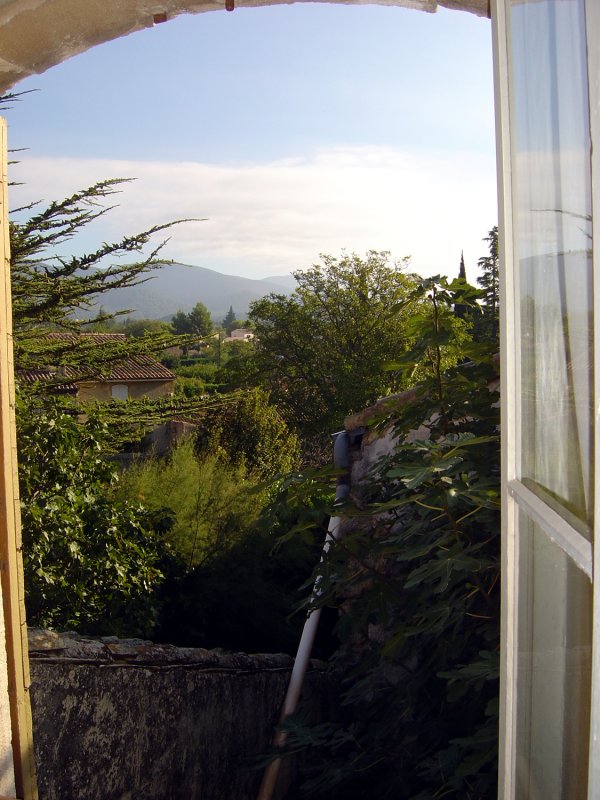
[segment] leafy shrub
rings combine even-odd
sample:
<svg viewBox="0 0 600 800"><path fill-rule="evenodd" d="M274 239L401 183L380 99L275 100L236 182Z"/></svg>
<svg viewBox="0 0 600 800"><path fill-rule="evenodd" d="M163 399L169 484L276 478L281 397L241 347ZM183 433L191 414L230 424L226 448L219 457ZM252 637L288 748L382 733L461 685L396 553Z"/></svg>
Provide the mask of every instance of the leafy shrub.
<svg viewBox="0 0 600 800"><path fill-rule="evenodd" d="M177 377L175 384L175 393L178 397L182 395L187 399L193 399L205 394L208 388L205 382L200 378Z"/></svg>
<svg viewBox="0 0 600 800"><path fill-rule="evenodd" d="M136 500L153 510L168 508L173 509L174 519L172 528L167 535L167 540L190 568L203 562L215 554L226 550L252 528L265 502L265 492L256 491L257 482L250 478L243 464L235 466L218 451L197 456L192 439L187 439L177 445L167 458L153 458L131 467L122 476L120 495L123 499Z"/></svg>
<svg viewBox="0 0 600 800"><path fill-rule="evenodd" d="M214 382L218 368L216 364L198 359L182 359L181 365L177 367L176 373L178 377L199 378L207 382ZM187 363L189 361L192 363Z"/></svg>
<svg viewBox="0 0 600 800"><path fill-rule="evenodd" d="M291 431L275 406L270 403L269 394L259 389L253 389L230 397L228 402L222 406L205 411L199 420L200 426L197 438L198 451L209 453L222 450L234 466L244 466L252 475L261 480L269 480L280 474L289 472L297 466L299 455L299 439Z"/></svg>
<svg viewBox="0 0 600 800"><path fill-rule="evenodd" d="M160 356L160 361L163 365L169 369L174 370L179 367L181 360L180 356L174 355L170 353L162 353Z"/></svg>
<svg viewBox="0 0 600 800"><path fill-rule="evenodd" d="M31 402L20 396L18 406L19 469L27 614L31 624L60 629L71 628L94 634L149 635L156 618L155 590L163 579L160 563L167 555L163 537L170 524L169 516L157 507L153 514L139 503L117 498L114 491L118 478L117 471L102 457L102 444L107 431L104 422L97 415L80 424L68 405L55 399Z"/></svg>

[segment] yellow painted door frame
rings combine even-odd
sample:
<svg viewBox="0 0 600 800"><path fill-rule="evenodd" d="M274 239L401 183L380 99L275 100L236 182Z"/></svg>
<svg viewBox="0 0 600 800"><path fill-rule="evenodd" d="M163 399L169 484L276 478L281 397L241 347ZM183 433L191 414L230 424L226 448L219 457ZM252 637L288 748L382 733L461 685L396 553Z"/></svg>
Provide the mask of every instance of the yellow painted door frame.
<svg viewBox="0 0 600 800"><path fill-rule="evenodd" d="M2 466L0 473L0 582L6 638L6 654L12 747L16 796L23 800L37 800L37 795L29 690L30 682L25 614L21 532L15 420L15 393L14 376L8 207L7 125L5 120L0 117L0 262L2 269L0 280L0 455Z"/></svg>

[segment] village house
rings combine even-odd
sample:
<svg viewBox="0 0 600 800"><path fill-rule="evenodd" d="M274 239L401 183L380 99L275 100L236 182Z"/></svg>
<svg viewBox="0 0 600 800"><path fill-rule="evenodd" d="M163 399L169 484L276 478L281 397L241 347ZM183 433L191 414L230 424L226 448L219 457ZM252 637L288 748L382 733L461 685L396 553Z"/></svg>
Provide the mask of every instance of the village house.
<svg viewBox="0 0 600 800"><path fill-rule="evenodd" d="M229 336L224 339L225 342L244 341L252 341L255 337L254 333L251 329L245 328L241 328L232 330Z"/></svg>
<svg viewBox="0 0 600 800"><path fill-rule="evenodd" d="M19 370L16 375L17 381L24 384L43 382L51 386L53 392L68 393L83 401L105 401L148 398L153 399L170 396L174 393L175 375L152 356L144 354L129 355L122 359L113 357L112 363L101 372L90 371L82 373L67 366L56 365L52 368ZM103 349L108 353L114 353L116 349L127 341L126 335L118 333L90 333L72 334L52 333L49 337L75 346L80 345L87 349L93 348L96 352Z"/></svg>

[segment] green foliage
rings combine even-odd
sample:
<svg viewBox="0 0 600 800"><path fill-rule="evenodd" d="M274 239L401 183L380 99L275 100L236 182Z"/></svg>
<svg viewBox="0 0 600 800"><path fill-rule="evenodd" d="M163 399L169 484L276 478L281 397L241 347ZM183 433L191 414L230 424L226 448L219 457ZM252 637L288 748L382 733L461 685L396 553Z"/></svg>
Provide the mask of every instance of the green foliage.
<svg viewBox="0 0 600 800"><path fill-rule="evenodd" d="M482 290L483 298L482 309L483 313L481 318L476 324L476 332L479 339L493 342L497 341L499 332L499 260L498 227L494 226L484 239L488 244L489 254L479 259L478 265L482 273L476 280Z"/></svg>
<svg viewBox="0 0 600 800"><path fill-rule="evenodd" d="M221 323L221 327L227 331L229 334L236 319L236 316L232 306L231 305L227 314Z"/></svg>
<svg viewBox="0 0 600 800"><path fill-rule="evenodd" d="M101 204L120 189L121 180L102 181L60 202L53 202L24 221L10 223L15 359L17 369L44 369L56 376L53 381L42 380L26 391L20 388L17 424L19 450L27 605L30 622L53 627L69 627L91 633L148 634L154 625L156 610L155 590L163 578L161 569L167 555L162 535L170 526L170 515L156 504L151 512L136 500L120 499L116 492L117 474L105 457L138 440L147 429L198 404L162 399L74 407L48 398L64 383L98 376L135 355L152 353L182 341L161 326L136 338L110 337L101 344L79 333L87 331L86 312L105 290L134 285L147 279L150 271L160 266L156 258L160 247L133 264L110 263L111 259L142 252L153 234L171 227L164 224L83 255L66 258L55 255L55 247L71 239L81 229L110 210ZM101 313L92 324L116 330L113 315Z"/></svg>
<svg viewBox="0 0 600 800"><path fill-rule="evenodd" d="M187 399L192 399L202 397L207 391L210 388L202 378L194 377L178 377L175 384L175 392L178 397L184 397Z"/></svg>
<svg viewBox="0 0 600 800"><path fill-rule="evenodd" d="M164 321L153 319L142 319L126 318L124 321L116 323L114 327L115 332L121 332L129 336L136 337L142 337L146 334L172 334L171 324Z"/></svg>
<svg viewBox="0 0 600 800"><path fill-rule="evenodd" d="M113 454L124 451L138 451L140 442L143 436L166 421L178 416L190 417L205 409L222 406L225 400L217 395L210 399L195 392L189 399L180 395L171 397L130 399L125 401L114 400L110 402L91 401L78 403L78 407L83 415L101 413L108 429L103 444L105 454Z"/></svg>
<svg viewBox="0 0 600 800"><path fill-rule="evenodd" d="M212 320L209 311L203 303L198 302L188 314L180 310L174 315L171 323L173 331L177 334L194 334L202 337L207 336L212 332L213 328Z"/></svg>
<svg viewBox="0 0 600 800"><path fill-rule="evenodd" d="M15 366L17 371L22 369L47 370L55 378L41 381L32 389L43 399L52 389L73 381L96 378L132 357L157 353L171 346L189 344L189 337L172 336L168 325L155 321L127 321L124 325L138 335L105 337L101 343L90 336L78 335L89 331L90 324L84 320L86 310L107 290L135 285L149 279L152 270L165 265L156 258L162 244L141 260L130 264L106 263L129 254L142 252L154 234L169 228L175 223L162 225L112 244L106 243L91 253L69 257L55 256L55 247L71 240L80 230L109 211L102 203L119 191L123 179L114 179L97 183L60 202L53 202L23 222L10 224ZM175 403L170 400L119 403L119 410L107 409L106 420L111 430L112 447L140 438L148 427L198 405L197 396L194 403ZM107 327L113 334L119 327L114 315L101 312L91 323L91 328Z"/></svg>
<svg viewBox="0 0 600 800"><path fill-rule="evenodd" d="M113 491L118 479L117 471L102 457L103 441L108 429L98 414L81 424L70 406L55 399L45 401L42 406L38 397L33 401L22 396L18 400L19 462L25 579L27 591L27 613L30 624L62 629L71 628L94 634L148 635L154 625L156 614L155 590L162 580L161 562L166 554L163 536L169 524L169 518L160 513L150 513L137 502L121 501Z"/></svg>
<svg viewBox="0 0 600 800"><path fill-rule="evenodd" d="M10 228L13 323L15 339L15 360L17 368L35 368L60 365L68 353L71 365L76 362L75 347L39 335L48 330L64 330L77 333L85 329L86 323L81 314L106 290L135 285L148 279L150 271L161 266L156 257L162 244L141 260L129 264L105 263L110 260L134 253L141 253L153 235L169 228L175 223L160 225L112 244L104 244L93 252L67 258L55 255L54 248L70 239L80 230L108 212L111 208L102 206L102 202L117 192L124 181L119 178L100 182L59 202L53 202L23 222L11 222ZM145 352L153 351L171 344L173 339L161 334L150 340L146 337ZM95 318L96 325L110 319L115 315L101 315ZM89 370L94 366L89 361L90 353L85 353L86 361L81 360Z"/></svg>
<svg viewBox="0 0 600 800"><path fill-rule="evenodd" d="M322 568L318 604L342 609L337 629L341 644L333 659L340 672L342 703L339 719L311 730L292 722L288 743L290 750L311 746L313 752L301 795L352 800L369 796L409 800L487 800L496 796L499 620L499 418L493 343L484 348L463 342L459 349L474 360L467 364L444 367L444 348L453 345L453 326L446 326L455 303L473 303L462 282L450 285L440 278L424 282L425 301L414 323L421 331L404 362L406 370L428 358L429 366L413 400L391 419L378 421L383 429L393 422L397 445L374 465L370 479L340 513L349 522L343 539L332 547ZM421 428L418 440L409 434Z"/></svg>
<svg viewBox="0 0 600 800"><path fill-rule="evenodd" d="M410 344L405 327L414 309L410 298L415 281L405 274L406 259L399 264L390 263L389 253L369 251L364 259L355 254L339 257L322 255L322 262L305 271L294 273L299 286L290 297L272 294L252 304L250 315L258 340L256 355L258 369L274 400L290 423L298 425L303 433L329 431L340 426L345 415L363 408L382 396L401 388L400 375L382 370L385 363L398 359Z"/></svg>
<svg viewBox="0 0 600 800"><path fill-rule="evenodd" d="M254 341L236 341L223 344L223 358L217 374L217 379L224 391L230 392L239 389L254 387L261 384L260 368L256 356L256 346Z"/></svg>
<svg viewBox="0 0 600 800"><path fill-rule="evenodd" d="M128 321L122 325L136 335L107 337L101 342L80 334L104 329L111 333L119 332L120 326L114 315L101 312L89 323L85 319L90 306L107 290L135 285L149 279L151 271L164 265L156 257L161 245L141 260L130 264L110 263L112 259L143 251L153 234L169 228L173 223L162 225L112 244L104 244L94 252L68 258L55 255L56 246L71 240L81 229L109 211L102 203L118 191L124 181L118 179L100 182L60 202L53 202L23 222L12 222L10 228L15 368L19 370L43 370L47 376L31 388L42 400L48 393L76 380L94 379L131 358L140 355L154 355L171 346L182 346L189 342L189 337L173 336L168 325L155 321ZM139 439L149 427L199 404L197 394L185 402L166 401L121 404L118 413L108 412L107 422L112 432L112 447Z"/></svg>
<svg viewBox="0 0 600 800"><path fill-rule="evenodd" d="M101 305L97 316L84 326L87 332L97 332L122 333L127 336L138 337L142 337L147 334L173 334L170 323L155 319L139 319L128 317L121 321L118 317L111 317Z"/></svg>
<svg viewBox="0 0 600 800"><path fill-rule="evenodd" d="M413 293L415 312L406 324L406 332L414 344L400 360L385 365L386 370L398 370L403 377L405 385L411 385L418 381L429 381L434 375L439 384L443 372L479 352L471 337L471 322L456 316L455 309L457 305L467 310L475 308L480 293L460 278L450 282L440 275L420 281ZM423 335L424 330L428 331L428 335Z"/></svg>
<svg viewBox="0 0 600 800"><path fill-rule="evenodd" d="M207 382L214 382L216 379L218 367L215 363L207 360L194 359L191 363L186 363L176 367L176 373L178 377L195 378L199 378Z"/></svg>
<svg viewBox="0 0 600 800"><path fill-rule="evenodd" d="M199 419L200 427L197 439L197 447L202 452L224 452L232 465L245 467L249 473L259 480L269 480L280 474L289 472L297 466L299 451L298 437L291 431L275 406L270 403L268 394L258 388L234 396L223 406L204 411Z"/></svg>
<svg viewBox="0 0 600 800"><path fill-rule="evenodd" d="M189 568L204 562L212 556L227 550L253 527L265 502L265 492L257 491L257 482L251 479L243 464L235 466L219 452L197 457L192 439L181 441L166 459L151 459L132 466L122 476L120 495L122 500L141 502L154 512L164 508L172 509L174 514L173 526L166 536L168 542Z"/></svg>
<svg viewBox="0 0 600 800"><path fill-rule="evenodd" d="M464 259L464 254L461 250L461 258L459 267L459 271L458 280L467 283L466 269ZM460 303L454 304L454 312L457 317L464 318L467 314L467 307Z"/></svg>
<svg viewBox="0 0 600 800"><path fill-rule="evenodd" d="M331 500L329 473L290 473L275 485L280 502L264 506L256 522L226 549L213 551L210 556L191 570L173 569L164 584L162 612L156 634L159 640L173 642L182 646L221 647L249 652L295 652L306 615L298 607L302 589L319 558L328 522L327 505ZM321 621L314 652L316 657L328 657L332 651L332 620L326 617ZM318 533L306 529L307 516Z"/></svg>
<svg viewBox="0 0 600 800"><path fill-rule="evenodd" d="M211 361L202 359L181 359L180 363L175 366L176 379L175 390L176 393L192 400L199 397L206 396L208 392L213 392L218 388L217 379L217 374L218 368L217 364Z"/></svg>
<svg viewBox="0 0 600 800"><path fill-rule="evenodd" d="M459 269L459 279L461 279L465 281L467 280L465 263L464 260L464 252L461 251L461 257Z"/></svg>

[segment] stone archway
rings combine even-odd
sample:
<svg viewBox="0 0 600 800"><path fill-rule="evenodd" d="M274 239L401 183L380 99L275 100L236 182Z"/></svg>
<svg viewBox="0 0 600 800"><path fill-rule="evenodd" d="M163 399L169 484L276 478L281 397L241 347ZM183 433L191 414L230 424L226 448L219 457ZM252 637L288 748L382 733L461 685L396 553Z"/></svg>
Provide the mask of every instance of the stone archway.
<svg viewBox="0 0 600 800"><path fill-rule="evenodd" d="M5 92L22 79L32 74L39 74L69 58L102 43L118 38L187 13L193 14L230 8L235 4L241 7L256 7L282 3L286 0L161 0L88 0L84 3L79 0L0 0L0 93ZM431 13L443 8L466 11L481 16L489 16L490 0L380 0L385 4L422 10ZM360 4L361 0L350 0L350 4Z"/></svg>

